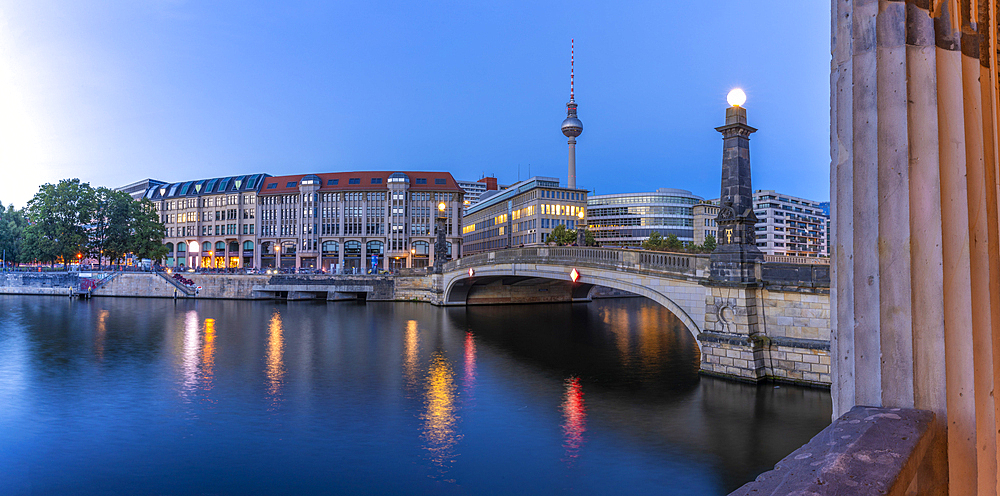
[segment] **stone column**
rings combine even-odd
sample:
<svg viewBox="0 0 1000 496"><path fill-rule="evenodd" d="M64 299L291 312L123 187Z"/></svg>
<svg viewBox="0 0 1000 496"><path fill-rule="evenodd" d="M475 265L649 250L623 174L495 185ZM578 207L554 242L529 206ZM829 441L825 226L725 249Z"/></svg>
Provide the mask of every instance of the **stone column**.
<svg viewBox="0 0 1000 496"><path fill-rule="evenodd" d="M919 494L997 494L997 420L1000 395L994 395L996 377L1000 377L1000 244L998 240L998 165L995 157L997 74L994 60L997 1L940 1L845 0L833 4L833 67L831 77L831 124L833 248L832 337L834 417L857 405L927 409L936 413L937 437L913 486Z"/></svg>
<svg viewBox="0 0 1000 496"><path fill-rule="evenodd" d="M716 249L711 255L711 277L713 281L733 283L752 283L758 280L755 274L755 265L763 261L763 256L756 246L755 226L757 221L753 208L753 192L751 182L749 138L756 129L747 125L746 109L737 105L726 108L726 124L715 129L723 135L722 175L719 212L717 219L719 236Z"/></svg>
<svg viewBox="0 0 1000 496"><path fill-rule="evenodd" d="M718 246L711 255L710 281L706 288L706 320L704 332L699 337L702 350L702 372L755 381L766 378L764 340L760 332L758 307L760 302L760 264L764 257L756 246L755 225L757 221L753 208L753 192L751 182L749 137L756 129L747 125L746 109L737 104L726 109L725 125L715 129L723 135L723 152L719 214L716 219L719 227Z"/></svg>

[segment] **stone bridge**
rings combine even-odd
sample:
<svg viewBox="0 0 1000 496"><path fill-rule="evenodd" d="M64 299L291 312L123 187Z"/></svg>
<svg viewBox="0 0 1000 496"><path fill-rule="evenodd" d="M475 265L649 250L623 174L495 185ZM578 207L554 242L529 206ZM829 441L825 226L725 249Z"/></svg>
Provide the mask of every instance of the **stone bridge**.
<svg viewBox="0 0 1000 496"><path fill-rule="evenodd" d="M589 301L596 288L603 287L627 291L650 299L669 309L697 339L702 355L702 371L709 374L755 381L768 378L820 385L830 385L830 340L829 266L825 264L786 263L768 260L754 265L755 283L732 283L711 280L711 258L706 255L585 247L534 247L501 250L468 256L445 264L435 285L440 293L434 302L444 305L501 304Z"/></svg>

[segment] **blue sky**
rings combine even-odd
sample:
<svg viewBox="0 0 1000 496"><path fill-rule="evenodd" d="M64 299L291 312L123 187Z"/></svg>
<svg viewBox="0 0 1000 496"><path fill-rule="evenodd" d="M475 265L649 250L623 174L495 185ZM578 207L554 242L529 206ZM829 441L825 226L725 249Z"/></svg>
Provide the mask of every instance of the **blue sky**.
<svg viewBox="0 0 1000 496"><path fill-rule="evenodd" d="M726 92L737 86L746 90L749 123L760 130L750 140L754 187L819 200L829 200L829 3L824 1L602 2L262 2L155 0L51 1L0 1L0 202L24 205L41 184L75 176L94 185L116 186L147 177L175 181L253 172L285 174L347 170L447 170L461 180L495 174L502 184L533 174L566 178L566 139L559 131L569 93L569 40L576 38L576 95L584 131L577 145L578 185L602 194L680 187L707 198L719 196L721 137L713 128L723 124Z"/></svg>

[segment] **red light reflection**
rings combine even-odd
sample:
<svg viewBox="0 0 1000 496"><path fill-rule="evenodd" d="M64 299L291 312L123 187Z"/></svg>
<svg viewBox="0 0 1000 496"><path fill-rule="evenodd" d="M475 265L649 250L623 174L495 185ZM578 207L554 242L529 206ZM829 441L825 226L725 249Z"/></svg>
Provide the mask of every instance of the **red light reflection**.
<svg viewBox="0 0 1000 496"><path fill-rule="evenodd" d="M565 381L566 388L563 401L561 405L564 421L562 426L564 435L564 446L566 450L567 461L571 463L578 457L584 442L584 434L586 430L586 409L581 385L578 377L571 377Z"/></svg>

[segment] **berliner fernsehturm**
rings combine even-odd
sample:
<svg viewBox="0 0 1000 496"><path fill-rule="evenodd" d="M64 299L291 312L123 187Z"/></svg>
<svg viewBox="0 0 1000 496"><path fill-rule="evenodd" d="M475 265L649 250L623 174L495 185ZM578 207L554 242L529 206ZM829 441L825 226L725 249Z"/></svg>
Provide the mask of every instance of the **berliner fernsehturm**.
<svg viewBox="0 0 1000 496"><path fill-rule="evenodd" d="M569 147L568 170L568 187L572 189L576 189L576 174L575 153L576 139L582 132L583 127L581 122L577 116L577 103L575 102L574 85L574 40L571 39L571 70L570 99L567 105L567 117L561 124L562 133L569 138L568 143Z"/></svg>

